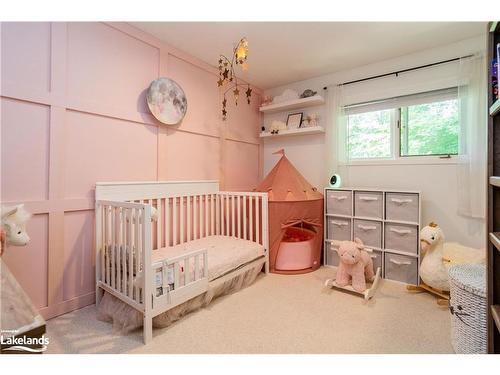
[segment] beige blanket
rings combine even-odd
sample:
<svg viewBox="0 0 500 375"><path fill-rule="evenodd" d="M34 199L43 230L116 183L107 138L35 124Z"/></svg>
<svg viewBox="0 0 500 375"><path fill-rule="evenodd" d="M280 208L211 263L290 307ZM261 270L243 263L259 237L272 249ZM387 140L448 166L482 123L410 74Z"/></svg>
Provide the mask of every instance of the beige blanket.
<svg viewBox="0 0 500 375"><path fill-rule="evenodd" d="M263 246L254 242L227 236L209 236L203 238L191 241L171 247L154 250L152 256L152 264L159 263L166 259L182 255L196 250L207 249L208 259L208 277L210 282L224 275L253 260L265 255L265 251Z"/></svg>
<svg viewBox="0 0 500 375"><path fill-rule="evenodd" d="M264 256L265 252L262 246L253 242L224 236L211 236L198 240L188 242L184 244L153 251L152 262L154 264L164 259L174 257L190 251L206 248L208 255L209 286L208 291L157 316L153 320L153 327L166 327L190 312L196 310L209 304L214 298L235 292L253 283L261 271L265 260ZM110 294L105 292L98 308L98 319L112 323L115 330L125 333L143 326L143 315L132 307ZM240 272L236 271L246 265L259 258L261 259L247 270ZM234 277L229 277L222 283L217 280L235 270Z"/></svg>

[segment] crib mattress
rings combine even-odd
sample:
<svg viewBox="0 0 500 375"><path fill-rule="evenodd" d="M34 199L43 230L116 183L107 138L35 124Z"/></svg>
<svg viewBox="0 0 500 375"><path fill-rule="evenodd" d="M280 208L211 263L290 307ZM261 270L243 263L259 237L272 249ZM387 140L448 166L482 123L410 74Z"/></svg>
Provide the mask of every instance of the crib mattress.
<svg viewBox="0 0 500 375"><path fill-rule="evenodd" d="M152 264L157 263L169 258L178 256L189 252L206 248L208 256L208 273L209 281L214 280L256 259L265 255L265 250L263 246L257 243L250 241L227 236L210 236L191 241L171 247L161 248L152 252Z"/></svg>

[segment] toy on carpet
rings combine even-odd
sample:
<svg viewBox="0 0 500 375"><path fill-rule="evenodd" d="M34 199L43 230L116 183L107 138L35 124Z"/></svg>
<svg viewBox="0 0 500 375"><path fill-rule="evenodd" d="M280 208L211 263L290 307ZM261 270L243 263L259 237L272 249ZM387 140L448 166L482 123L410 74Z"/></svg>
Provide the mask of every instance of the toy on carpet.
<svg viewBox="0 0 500 375"><path fill-rule="evenodd" d="M358 237L353 241L341 241L333 240L331 243L332 249L336 249L340 260L335 280L330 279L325 282L326 287L334 287L354 292L364 295L365 299L372 298L380 278L380 267L374 274L373 263L370 253L373 251L365 247L363 243ZM371 287L367 289L367 280L372 283ZM348 286L351 282L352 288Z"/></svg>
<svg viewBox="0 0 500 375"><path fill-rule="evenodd" d="M411 291L421 292L424 291L430 292L438 297L438 304L444 305L448 304L450 287L448 271L450 266L461 264L485 264L485 250L466 247L454 242L446 243L443 231L437 224L432 222L420 231L420 246L423 257L419 270L419 275L423 283L417 286L408 284L407 289Z"/></svg>
<svg viewBox="0 0 500 375"><path fill-rule="evenodd" d="M24 209L24 204L8 207L2 207L1 212L1 232L4 232L0 235L2 244L0 250L0 255L2 254L6 245L21 246L27 245L30 240L26 230L26 224L31 217L31 214Z"/></svg>

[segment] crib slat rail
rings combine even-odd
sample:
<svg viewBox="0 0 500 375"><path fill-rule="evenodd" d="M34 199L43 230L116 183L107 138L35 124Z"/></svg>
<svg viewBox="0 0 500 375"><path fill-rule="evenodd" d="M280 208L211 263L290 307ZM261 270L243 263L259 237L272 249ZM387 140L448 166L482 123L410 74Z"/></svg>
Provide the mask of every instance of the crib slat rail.
<svg viewBox="0 0 500 375"><path fill-rule="evenodd" d="M150 273L145 269L141 273L142 264L147 264L142 256L147 254L142 249L145 245L141 243L139 233L148 229L144 219L150 216L150 207L144 204L107 201L96 201L96 208L96 233L96 261L96 283L97 287L96 296L96 302L98 303L102 295L99 287L116 296L140 311L145 311L145 307L140 298L140 291L144 286L138 281Z"/></svg>
<svg viewBox="0 0 500 375"><path fill-rule="evenodd" d="M267 208L268 206L267 193L247 192L219 192L222 213L220 218L222 230L219 231L219 234L248 240L259 243L267 249L268 247L267 241L269 237L263 232L267 232Z"/></svg>
<svg viewBox="0 0 500 375"><path fill-rule="evenodd" d="M218 226L219 227L218 234L234 237L247 240L261 244L265 248L266 254L265 272L269 273L269 262L268 211L268 198L267 193L253 192L232 192L222 191L217 194L220 202L220 216ZM239 213L242 208L243 214Z"/></svg>
<svg viewBox="0 0 500 375"><path fill-rule="evenodd" d="M208 287L208 257L206 249L201 249L170 258L165 261L155 263L152 267L155 274L162 274L162 290L169 292L165 295L156 295L153 299L153 307L152 312L153 316L178 305L207 291Z"/></svg>

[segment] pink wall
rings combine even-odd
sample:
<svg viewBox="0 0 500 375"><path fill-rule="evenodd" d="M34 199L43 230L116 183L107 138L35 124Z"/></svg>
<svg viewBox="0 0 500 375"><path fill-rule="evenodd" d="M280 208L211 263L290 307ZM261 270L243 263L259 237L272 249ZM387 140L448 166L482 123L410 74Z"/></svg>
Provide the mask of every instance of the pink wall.
<svg viewBox="0 0 500 375"><path fill-rule="evenodd" d="M219 116L219 101L216 83L216 69L126 24L84 23L1 23L1 199L4 204L26 202L28 209L35 214L28 227L32 240L26 248L10 248L3 258L46 319L94 303L93 209L95 181L135 180L220 179L222 188L229 190L250 190L259 182L262 166L262 152L258 135L261 120L257 108L260 97L256 96L251 106L242 105L230 110L228 122L222 123ZM171 77L183 87L188 99L188 113L180 126L168 127L161 125L150 115L145 102L145 92L150 82L159 76Z"/></svg>

